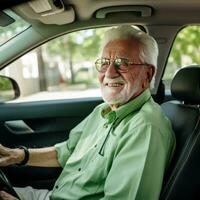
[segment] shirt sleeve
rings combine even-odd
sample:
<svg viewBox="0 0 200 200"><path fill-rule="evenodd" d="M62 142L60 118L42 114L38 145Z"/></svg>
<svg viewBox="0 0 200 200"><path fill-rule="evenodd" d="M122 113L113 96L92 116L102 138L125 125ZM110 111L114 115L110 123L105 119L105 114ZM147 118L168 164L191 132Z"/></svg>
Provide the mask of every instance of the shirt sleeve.
<svg viewBox="0 0 200 200"><path fill-rule="evenodd" d="M83 121L70 131L69 137L68 140L57 144L55 146L57 153L57 157L59 164L60 162L61 167L64 167L66 163L66 162L74 150L80 138L84 127L87 122L88 118L88 117L83 120Z"/></svg>
<svg viewBox="0 0 200 200"><path fill-rule="evenodd" d="M119 200L123 199L130 200L145 200L143 199L154 200L159 199L163 176L165 170L166 160L170 144L169 139L169 135L172 133L161 133L159 128L152 126L154 125L148 124L150 125L145 125L135 128L131 133L127 133L123 136L118 145L115 152L115 156L110 170L105 182L104 193L104 197L100 200Z"/></svg>

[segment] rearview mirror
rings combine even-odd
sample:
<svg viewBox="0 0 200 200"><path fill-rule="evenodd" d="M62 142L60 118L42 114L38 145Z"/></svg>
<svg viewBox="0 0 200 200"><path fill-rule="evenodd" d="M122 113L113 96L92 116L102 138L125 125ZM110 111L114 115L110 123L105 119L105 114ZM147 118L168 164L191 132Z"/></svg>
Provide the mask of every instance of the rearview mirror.
<svg viewBox="0 0 200 200"><path fill-rule="evenodd" d="M16 99L17 98L20 96L20 92L19 87L16 81L13 79L12 78L0 75L0 102L3 102Z"/></svg>

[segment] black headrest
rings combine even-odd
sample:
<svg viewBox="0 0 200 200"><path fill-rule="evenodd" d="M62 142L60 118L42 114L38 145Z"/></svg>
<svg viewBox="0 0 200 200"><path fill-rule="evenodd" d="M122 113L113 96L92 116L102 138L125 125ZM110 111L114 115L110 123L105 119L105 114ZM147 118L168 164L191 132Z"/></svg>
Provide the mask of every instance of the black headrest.
<svg viewBox="0 0 200 200"><path fill-rule="evenodd" d="M200 65L193 65L183 68L181 68L175 75L172 81L171 88L171 90L172 96L179 100L186 102L184 103L195 104L200 104Z"/></svg>

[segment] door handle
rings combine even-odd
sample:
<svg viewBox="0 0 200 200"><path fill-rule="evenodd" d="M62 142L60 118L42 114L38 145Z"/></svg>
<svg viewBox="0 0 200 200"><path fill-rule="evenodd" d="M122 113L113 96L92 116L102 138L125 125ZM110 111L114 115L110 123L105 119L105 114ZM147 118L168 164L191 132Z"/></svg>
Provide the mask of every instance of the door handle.
<svg viewBox="0 0 200 200"><path fill-rule="evenodd" d="M30 134L35 132L22 120L14 120L12 121L6 121L4 124L5 128L9 131L14 134Z"/></svg>

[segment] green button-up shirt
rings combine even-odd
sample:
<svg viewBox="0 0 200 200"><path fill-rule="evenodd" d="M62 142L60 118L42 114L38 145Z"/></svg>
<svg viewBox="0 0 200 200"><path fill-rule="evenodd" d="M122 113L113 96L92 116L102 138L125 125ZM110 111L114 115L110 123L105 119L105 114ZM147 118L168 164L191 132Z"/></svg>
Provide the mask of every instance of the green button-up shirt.
<svg viewBox="0 0 200 200"><path fill-rule="evenodd" d="M110 108L106 103L97 106L91 114L70 132L69 140L55 145L59 162L63 168L63 170L53 189L51 199L56 200L76 200L80 199L93 200L155 200L159 198L164 172L172 156L175 146L175 137L169 121L162 112L159 105L155 103L151 97L148 89L133 100L113 111Z"/></svg>

